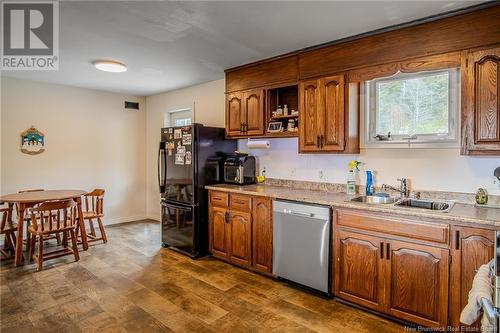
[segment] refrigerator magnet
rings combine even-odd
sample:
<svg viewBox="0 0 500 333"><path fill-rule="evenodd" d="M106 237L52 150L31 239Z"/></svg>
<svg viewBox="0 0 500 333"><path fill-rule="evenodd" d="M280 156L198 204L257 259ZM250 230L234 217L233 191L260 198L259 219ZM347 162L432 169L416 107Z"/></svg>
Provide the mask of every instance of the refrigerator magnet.
<svg viewBox="0 0 500 333"><path fill-rule="evenodd" d="M185 154L186 152L186 147L184 146L178 146L177 148L177 152L175 153L180 154Z"/></svg>
<svg viewBox="0 0 500 333"><path fill-rule="evenodd" d="M182 132L180 128L178 129L174 129L174 139L181 139L182 137Z"/></svg>
<svg viewBox="0 0 500 333"><path fill-rule="evenodd" d="M184 133L182 136L182 144L185 145L191 145L192 141L192 137L191 133Z"/></svg>
<svg viewBox="0 0 500 333"><path fill-rule="evenodd" d="M187 151L189 152L186 152L185 157L185 163L186 165L190 165L191 163L192 157L191 152Z"/></svg>
<svg viewBox="0 0 500 333"><path fill-rule="evenodd" d="M184 160L185 154L181 154L177 153L175 156L175 164L178 165L184 165Z"/></svg>

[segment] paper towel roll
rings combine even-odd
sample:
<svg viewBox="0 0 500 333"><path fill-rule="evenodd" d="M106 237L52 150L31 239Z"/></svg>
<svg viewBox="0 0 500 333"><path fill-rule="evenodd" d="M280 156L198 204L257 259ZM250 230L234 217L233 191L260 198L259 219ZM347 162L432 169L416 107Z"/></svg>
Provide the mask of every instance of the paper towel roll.
<svg viewBox="0 0 500 333"><path fill-rule="evenodd" d="M250 149L266 149L270 148L270 141L268 140L254 140L250 141L250 139L247 144L247 148Z"/></svg>

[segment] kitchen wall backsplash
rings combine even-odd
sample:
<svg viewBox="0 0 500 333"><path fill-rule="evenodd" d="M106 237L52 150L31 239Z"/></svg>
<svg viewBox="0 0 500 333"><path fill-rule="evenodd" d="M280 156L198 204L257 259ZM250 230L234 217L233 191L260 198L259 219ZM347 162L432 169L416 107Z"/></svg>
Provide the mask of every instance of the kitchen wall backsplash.
<svg viewBox="0 0 500 333"><path fill-rule="evenodd" d="M335 189L345 184L347 179L349 161L355 159L362 162L357 184L361 185L365 183L365 170L373 170L375 177L375 187L379 187L383 184L397 186L397 179L402 177L410 179L410 188L421 192L424 198L427 191L448 193L453 191L469 195L467 199L476 192L479 187L485 188L491 196L500 196L500 184L493 175L493 170L500 165L500 157L479 157L461 156L458 148L454 149L362 149L360 154L350 155L315 154L298 154L297 138L271 139L271 148L265 149L247 150L247 140L239 140L239 150L246 151L258 157L258 169L260 173L265 169L265 176L274 179L301 181L334 185L316 185L324 188Z"/></svg>
<svg viewBox="0 0 500 333"><path fill-rule="evenodd" d="M337 183L328 183L282 179L266 178L265 184L270 185L295 188L307 190L314 190L335 193L341 192L346 193L346 185ZM418 190L410 192L412 196L415 192L419 192L421 199L444 200L450 200L470 204L475 203L475 194L455 192L435 191L422 191ZM489 195L488 205L493 205L500 206L500 196L494 195ZM398 197L400 193L390 190L383 191L380 187L376 187L374 192L385 192L394 197ZM364 194L365 188L359 185L357 187L357 194L360 195Z"/></svg>

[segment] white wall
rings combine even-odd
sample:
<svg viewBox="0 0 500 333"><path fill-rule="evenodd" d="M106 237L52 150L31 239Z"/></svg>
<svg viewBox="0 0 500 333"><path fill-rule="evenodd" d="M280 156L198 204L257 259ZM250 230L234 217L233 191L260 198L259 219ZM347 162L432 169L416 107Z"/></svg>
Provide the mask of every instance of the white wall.
<svg viewBox="0 0 500 333"><path fill-rule="evenodd" d="M145 98L110 93L38 82L1 77L1 193L5 194L31 188L60 189L64 188L88 190L95 188L105 188L105 223L116 223L146 218L145 170L146 144L146 129ZM20 133L32 125L45 134L46 151L38 155L27 155L20 152ZM139 111L127 110L123 108L124 100L138 101L141 107Z"/></svg>
<svg viewBox="0 0 500 333"><path fill-rule="evenodd" d="M165 114L169 111L187 108L193 108L194 117L193 122L199 123L209 126L224 127L224 100L225 80L218 80L183 89L146 97L147 111L146 132L147 157L146 155L147 181L147 213L149 218L159 219L160 215L160 198L157 180L157 161L158 147L160 140L160 130L162 127Z"/></svg>
<svg viewBox="0 0 500 333"><path fill-rule="evenodd" d="M411 179L413 189L473 193L480 187L486 187L490 194L500 195L499 181L494 184L493 170L500 165L500 157L472 157L460 156L459 149L363 149L359 155L336 155L298 154L296 137L288 139L271 139L271 148L266 150L246 150L246 144L247 140L239 140L239 148L259 157L259 169L266 168L266 176L270 178L292 179L322 182L345 183L347 178L347 165L350 160L355 159L363 162L362 171L369 169L376 171L376 183L379 187L382 183L393 185L397 184L396 178L406 177ZM365 184L364 172L360 177L360 183Z"/></svg>

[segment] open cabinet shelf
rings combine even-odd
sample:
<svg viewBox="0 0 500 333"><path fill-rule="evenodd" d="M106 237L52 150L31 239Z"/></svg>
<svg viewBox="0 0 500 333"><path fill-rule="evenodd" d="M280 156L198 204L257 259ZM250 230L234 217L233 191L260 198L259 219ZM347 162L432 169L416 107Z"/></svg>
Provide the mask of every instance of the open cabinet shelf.
<svg viewBox="0 0 500 333"><path fill-rule="evenodd" d="M293 83L292 85L282 86L267 89L266 94L266 130L265 137L298 137L298 131L287 131L289 121L293 121L295 129L298 129L298 114L291 115L291 111L298 111L298 85ZM270 122L281 122L283 130L283 132L271 133L267 131ZM277 109L279 105L283 109L286 104L288 111L288 115L272 115Z"/></svg>

